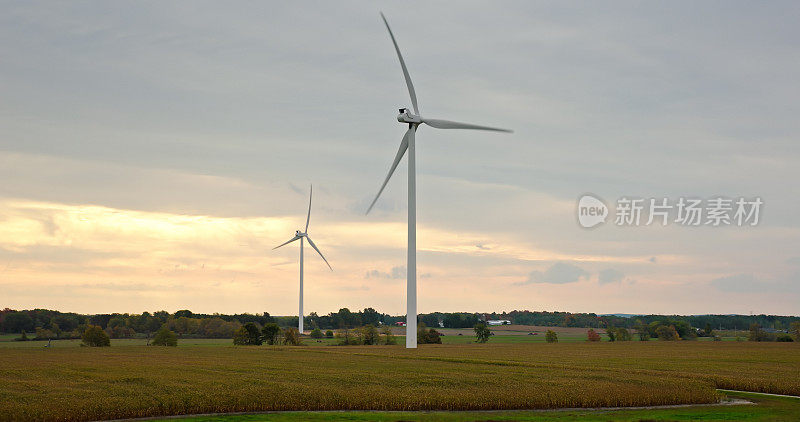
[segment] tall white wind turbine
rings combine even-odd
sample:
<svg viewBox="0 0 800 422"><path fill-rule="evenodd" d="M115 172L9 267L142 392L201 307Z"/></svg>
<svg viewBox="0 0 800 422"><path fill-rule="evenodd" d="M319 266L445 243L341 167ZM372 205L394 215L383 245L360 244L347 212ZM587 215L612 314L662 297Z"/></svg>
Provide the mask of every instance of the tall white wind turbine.
<svg viewBox="0 0 800 422"><path fill-rule="evenodd" d="M313 191L313 186L311 186L310 190L308 211L306 224L304 232L297 230L294 237L288 241L272 249L274 250L297 240L300 240L300 272L299 295L299 317L298 330L301 335L303 332L303 318L304 314L303 307L303 293L304 289L303 284L303 267L304 263L303 258L303 252L304 240L307 240L310 245L322 258L331 270L333 272L332 268L324 256L314 243L308 234L308 229L310 220L311 202Z"/></svg>
<svg viewBox="0 0 800 422"><path fill-rule="evenodd" d="M417 299L416 276L416 207L415 132L422 123L437 129L466 129L511 132L510 130L437 119L423 118L420 113L414 88L409 73L394 36L384 15L380 14L391 38L399 60L410 96L414 113L406 108L401 108L397 117L398 122L408 124L408 128L401 141L400 146L388 173L375 198L369 207L367 213L373 208L403 156L408 150L408 231L407 264L407 311L406 348L417 348Z"/></svg>

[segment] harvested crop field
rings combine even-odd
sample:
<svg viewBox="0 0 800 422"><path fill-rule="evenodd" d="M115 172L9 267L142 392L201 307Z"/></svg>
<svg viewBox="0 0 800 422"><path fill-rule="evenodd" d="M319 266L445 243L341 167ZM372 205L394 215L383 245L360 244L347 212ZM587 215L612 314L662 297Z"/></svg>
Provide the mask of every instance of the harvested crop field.
<svg viewBox="0 0 800 422"><path fill-rule="evenodd" d="M321 347L240 347L226 346L165 348L134 346L104 348L0 349L0 418L7 420L84 420L194 413L279 410L456 410L623 406L634 406L716 402L716 387L787 394L800 394L800 348L797 344L728 342L627 342L608 343L433 345L410 351L397 346Z"/></svg>

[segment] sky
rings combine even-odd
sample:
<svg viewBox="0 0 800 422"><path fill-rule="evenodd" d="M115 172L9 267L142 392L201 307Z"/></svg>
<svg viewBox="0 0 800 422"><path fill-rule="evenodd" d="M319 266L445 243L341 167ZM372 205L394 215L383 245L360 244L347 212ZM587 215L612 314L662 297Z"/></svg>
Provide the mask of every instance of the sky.
<svg viewBox="0 0 800 422"><path fill-rule="evenodd" d="M800 315L800 196L800 99L800 4L793 2L539 2L461 3L375 2L260 3L256 2L1 2L0 32L0 306L16 309L46 308L86 313L192 310L207 313L269 312L274 315L297 314L299 251L297 243L272 251L304 225L310 183L315 187L309 233L334 268L333 272L307 247L305 263L305 310L318 313L372 307L390 314L405 314L407 172L405 158L370 215L364 214L388 170L405 129L396 119L397 109L411 106L397 58L378 12L383 11L392 26L414 82L422 115L514 129L514 134L421 128L417 133L418 311L485 312L520 309L576 312L692 314L719 313ZM672 203L681 198L761 198L758 225L687 226L679 224L617 225L614 220L619 198L666 198ZM577 202L588 193L610 206L608 221L589 230L578 223Z"/></svg>

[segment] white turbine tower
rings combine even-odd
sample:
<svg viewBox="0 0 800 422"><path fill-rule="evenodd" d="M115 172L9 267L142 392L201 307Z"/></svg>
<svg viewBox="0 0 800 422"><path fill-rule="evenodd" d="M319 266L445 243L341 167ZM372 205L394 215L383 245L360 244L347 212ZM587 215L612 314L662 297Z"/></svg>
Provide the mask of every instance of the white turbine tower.
<svg viewBox="0 0 800 422"><path fill-rule="evenodd" d="M308 235L308 230L310 218L311 206L311 202L313 191L313 185L310 189L309 204L306 224L304 232L297 230L294 237L288 241L272 249L273 250L300 239L300 272L299 295L299 320L298 329L301 336L303 332L303 282L303 253L304 239L308 240L310 245L322 258L331 270L332 272L332 268L326 259Z"/></svg>
<svg viewBox="0 0 800 422"><path fill-rule="evenodd" d="M401 108L397 120L402 123L408 123L408 128L401 141L399 149L384 181L367 211L368 214L380 196L404 154L408 151L408 231L407 264L407 311L406 348L417 348L417 300L416 277L416 207L415 156L415 133L419 125L424 124L439 129L466 129L513 132L509 130L438 119L423 118L420 114L415 91L408 71L394 36L384 15L380 14L386 26L396 51L404 76L410 96L414 112L413 114L406 108Z"/></svg>

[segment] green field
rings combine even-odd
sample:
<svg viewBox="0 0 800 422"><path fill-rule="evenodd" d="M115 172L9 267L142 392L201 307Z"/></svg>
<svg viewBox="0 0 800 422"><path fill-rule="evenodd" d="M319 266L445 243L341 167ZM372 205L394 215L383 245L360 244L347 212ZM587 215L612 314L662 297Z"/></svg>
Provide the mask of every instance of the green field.
<svg viewBox="0 0 800 422"><path fill-rule="evenodd" d="M190 417L183 420L194 422L252 422L259 421L284 422L301 420L308 421L392 422L409 421L440 421L444 422L511 421L529 422L560 421L596 422L619 421L639 422L644 421L713 421L717 422L738 421L767 422L797 421L800 413L800 399L779 397L772 397L748 393L729 393L726 398L746 400L753 404L723 405L716 405L652 409L620 410L590 410L518 411L452 412L288 412L248 415L225 415L197 417Z"/></svg>
<svg viewBox="0 0 800 422"><path fill-rule="evenodd" d="M111 348L61 347L5 347L0 350L0 420L84 420L197 413L290 410L459 410L538 409L577 407L637 406L716 402L720 396L715 387L800 395L800 344L792 343L711 342L569 342L550 344L544 342L430 345L409 351L399 346L237 347L221 344L221 340L207 340L190 347L188 339L178 348L144 347L115 340Z"/></svg>

